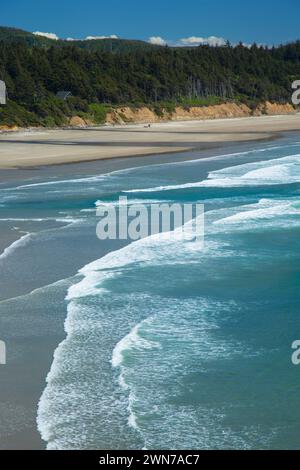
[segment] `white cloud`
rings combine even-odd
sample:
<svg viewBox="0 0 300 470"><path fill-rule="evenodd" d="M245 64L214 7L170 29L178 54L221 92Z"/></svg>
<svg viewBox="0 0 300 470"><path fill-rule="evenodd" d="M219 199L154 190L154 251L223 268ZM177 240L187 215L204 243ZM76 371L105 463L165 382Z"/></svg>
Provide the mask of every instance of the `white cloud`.
<svg viewBox="0 0 300 470"><path fill-rule="evenodd" d="M34 35L46 37L46 38L54 40L59 40L59 38L55 33L51 33L45 32L35 31L37 32L33 32Z"/></svg>
<svg viewBox="0 0 300 470"><path fill-rule="evenodd" d="M116 35L111 35L109 36L88 36L84 39L87 40L97 40L102 39L100 40L105 39L118 39L118 36Z"/></svg>
<svg viewBox="0 0 300 470"><path fill-rule="evenodd" d="M65 40L69 42L76 41L82 41L93 40L114 39L118 39L118 37L117 35L113 35L107 36L101 35L103 36L88 36L84 39L78 38L67 37Z"/></svg>
<svg viewBox="0 0 300 470"><path fill-rule="evenodd" d="M158 45L163 46L167 44L167 40L166 42L162 37L157 36L153 36L148 39L148 42L154 45Z"/></svg>
<svg viewBox="0 0 300 470"><path fill-rule="evenodd" d="M190 36L192 37L184 38L180 39L180 44L186 46L196 46L203 45L218 46L222 46L226 44L226 40L225 39L221 37L211 36L206 38L202 37Z"/></svg>

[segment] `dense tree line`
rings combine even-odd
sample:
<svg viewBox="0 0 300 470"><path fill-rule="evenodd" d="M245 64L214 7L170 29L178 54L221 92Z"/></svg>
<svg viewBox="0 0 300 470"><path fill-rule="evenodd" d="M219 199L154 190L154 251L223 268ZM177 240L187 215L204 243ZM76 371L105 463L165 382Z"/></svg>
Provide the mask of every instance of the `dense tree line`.
<svg viewBox="0 0 300 470"><path fill-rule="evenodd" d="M188 106L230 100L247 103L251 106L263 101L286 102L290 100L292 80L300 79L300 41L271 49L254 45L250 48L239 45L234 47L229 44L221 47L172 48L168 47L142 48L115 52L99 50L89 50L70 44L58 47L54 45L49 47L30 46L25 43L19 42L12 44L0 39L0 79L5 80L8 89L9 101L8 106L0 108L0 123L30 125L36 124L49 125L59 125L64 123L69 116L80 113L93 115L100 105L111 106L125 104L136 106L147 104L156 108L174 105L178 103ZM73 97L65 102L55 97L58 90L71 90Z"/></svg>

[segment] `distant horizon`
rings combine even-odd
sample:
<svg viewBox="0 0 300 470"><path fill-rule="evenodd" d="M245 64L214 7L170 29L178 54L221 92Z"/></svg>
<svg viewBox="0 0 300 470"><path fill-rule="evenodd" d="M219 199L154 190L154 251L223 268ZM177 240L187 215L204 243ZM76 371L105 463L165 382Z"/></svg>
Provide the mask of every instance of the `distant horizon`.
<svg viewBox="0 0 300 470"><path fill-rule="evenodd" d="M44 0L43 5L37 7L35 0L13 0L1 7L1 22L5 25L31 32L43 32L53 39L59 38L63 40L84 40L88 38L113 38L141 40L159 45L180 46L195 46L206 43L213 45L221 45L227 41L233 44L241 42L247 45L255 43L270 47L295 41L299 38L298 17L300 6L296 0L287 0L284 4L279 0L254 0L249 4L241 4L238 0L214 1L215 2L190 0L183 5L179 0L174 0L171 6L155 0L148 4L142 4L136 0L116 1L111 4L100 4L95 0L86 0L84 11L79 0L66 0L62 2L57 0Z"/></svg>

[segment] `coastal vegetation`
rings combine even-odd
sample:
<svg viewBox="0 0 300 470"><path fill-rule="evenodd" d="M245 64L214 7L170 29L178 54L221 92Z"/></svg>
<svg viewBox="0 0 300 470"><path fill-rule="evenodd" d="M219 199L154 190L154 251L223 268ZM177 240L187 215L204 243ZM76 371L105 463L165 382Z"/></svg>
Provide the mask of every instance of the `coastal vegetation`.
<svg viewBox="0 0 300 470"><path fill-rule="evenodd" d="M155 46L139 41L130 41L117 39L86 41L55 41L10 28L0 28L0 78L6 82L8 94L8 105L0 107L0 124L11 126L60 126L68 123L70 118L76 115L99 124L105 121L106 114L116 106L150 107L159 115L164 110L173 111L177 105L184 107L213 105L228 102L242 103L252 108L263 102L286 103L291 99L291 83L300 77L300 41L282 46L269 48L255 45L251 47L227 44L220 47L179 47ZM59 90L69 90L73 95L65 101L55 96Z"/></svg>

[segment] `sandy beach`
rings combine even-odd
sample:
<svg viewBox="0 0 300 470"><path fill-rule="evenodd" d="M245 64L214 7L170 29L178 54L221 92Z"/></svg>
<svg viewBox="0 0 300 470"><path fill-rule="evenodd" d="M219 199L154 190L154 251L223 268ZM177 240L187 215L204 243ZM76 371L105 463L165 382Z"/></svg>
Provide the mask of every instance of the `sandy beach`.
<svg viewBox="0 0 300 470"><path fill-rule="evenodd" d="M39 166L81 162L135 156L156 155L165 153L201 150L231 142L236 142L271 139L276 137L282 132L300 130L300 114L201 121L175 122L152 124L150 128L142 124L137 125L102 127L95 128L27 131L0 134L0 169L27 168Z"/></svg>

